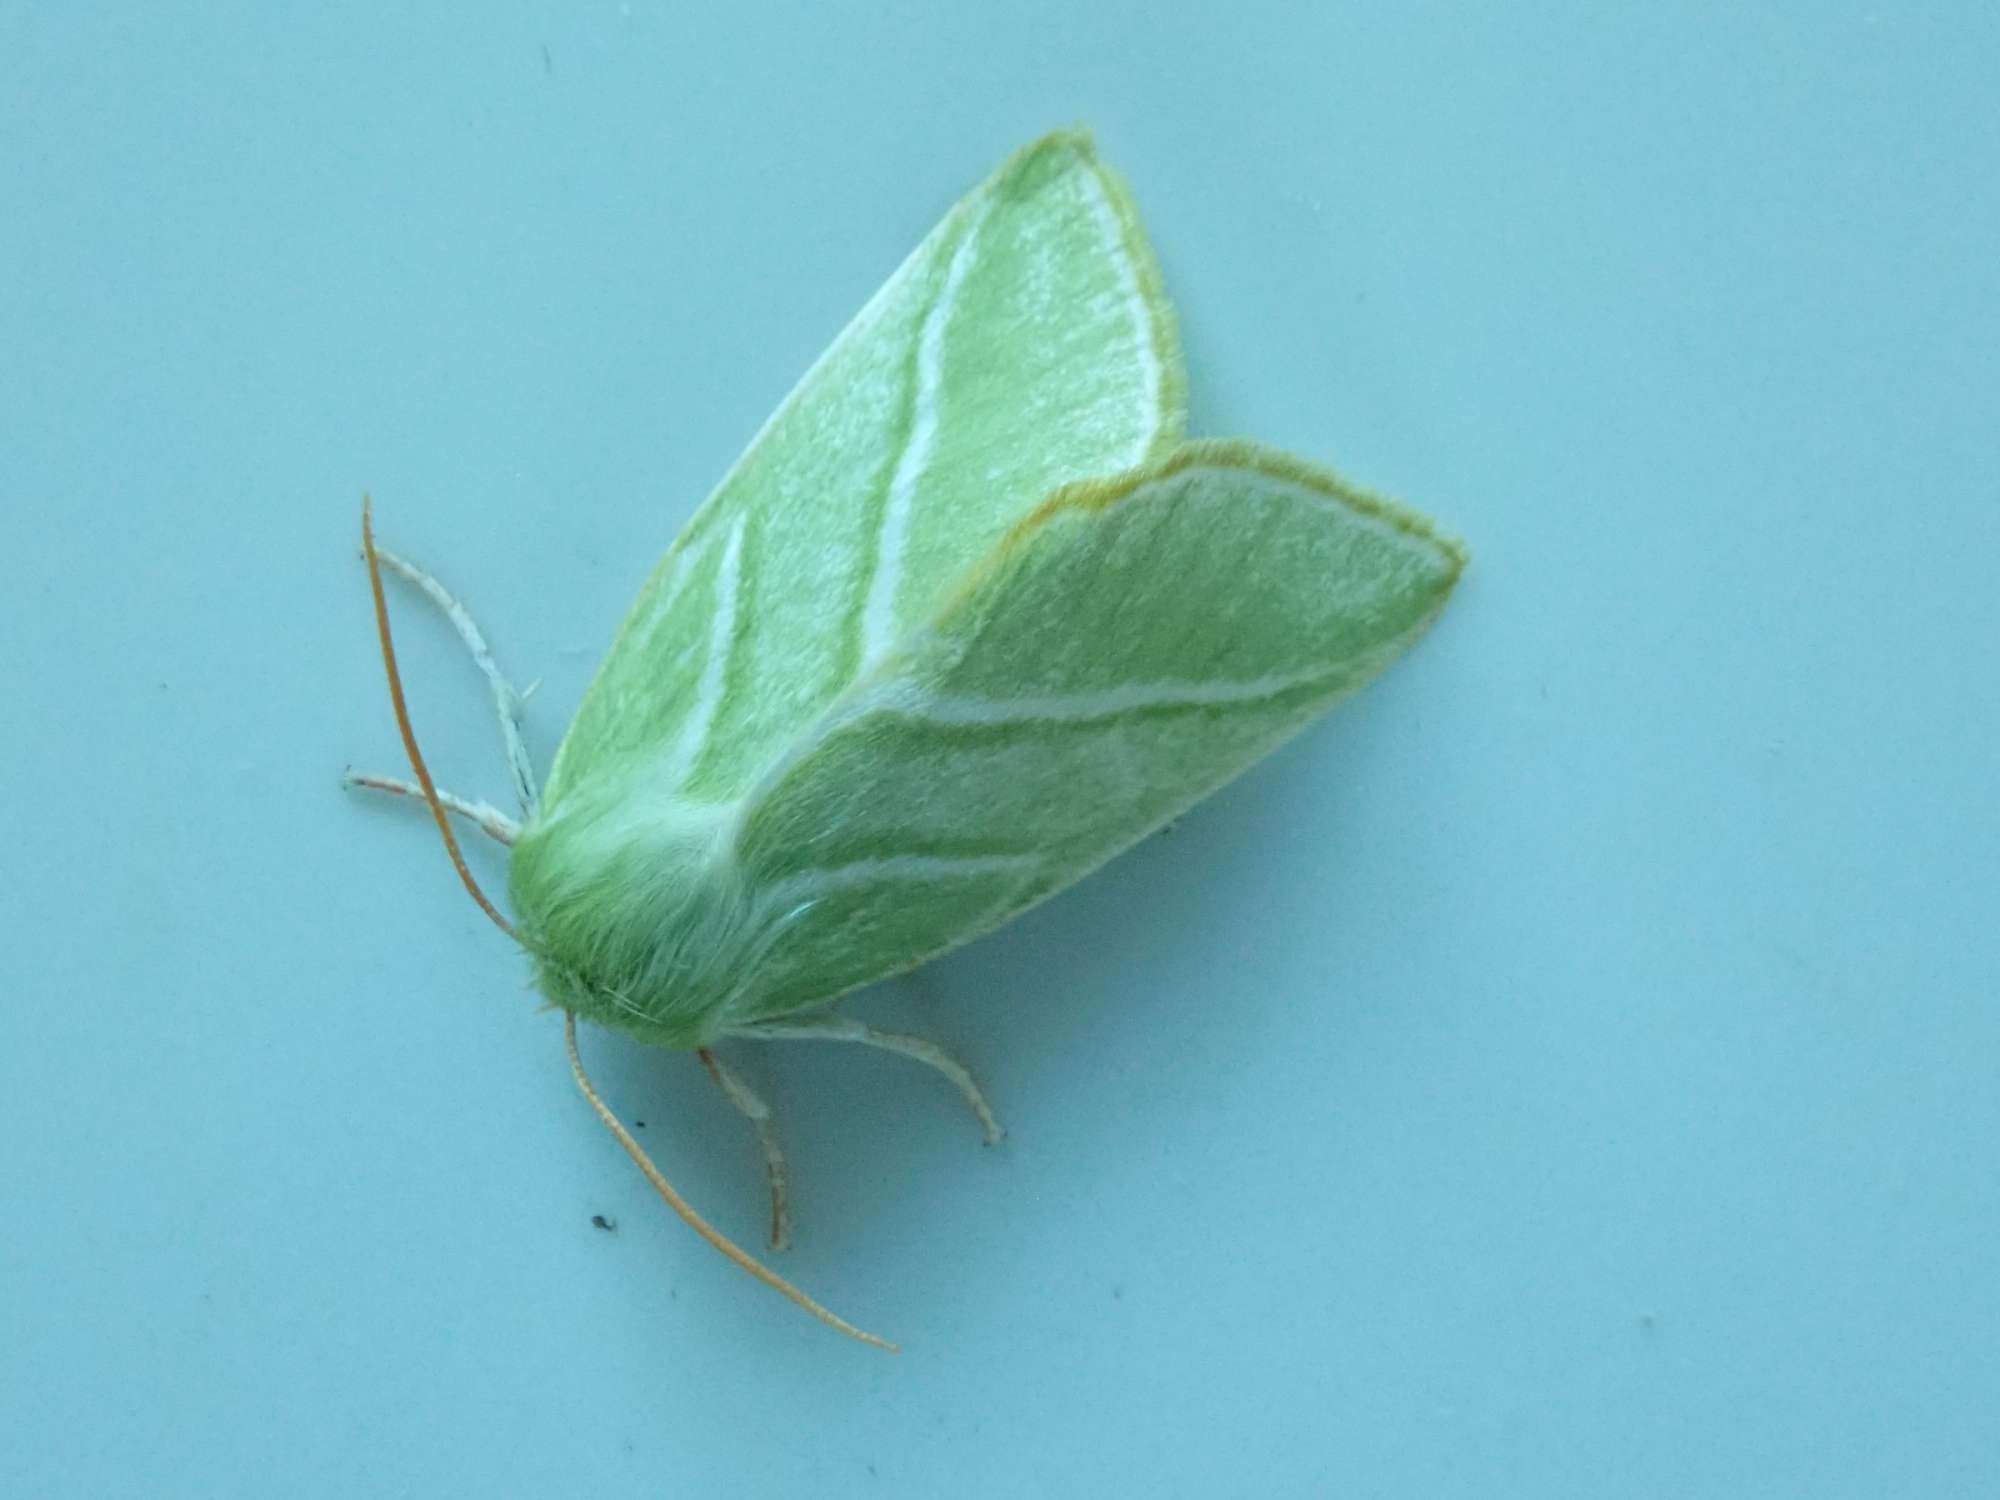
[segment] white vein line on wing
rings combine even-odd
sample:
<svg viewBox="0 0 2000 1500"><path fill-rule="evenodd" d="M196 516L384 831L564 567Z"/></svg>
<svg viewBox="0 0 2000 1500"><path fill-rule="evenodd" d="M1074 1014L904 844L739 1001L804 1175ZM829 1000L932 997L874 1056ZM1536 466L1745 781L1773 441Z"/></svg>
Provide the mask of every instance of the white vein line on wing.
<svg viewBox="0 0 2000 1500"><path fill-rule="evenodd" d="M881 323L904 285L929 256L933 241L945 228L941 224L927 234L797 381L754 434L750 442L687 523L686 532L689 536L710 536L718 506L750 464L768 437L800 406L843 355Z"/></svg>
<svg viewBox="0 0 2000 1500"><path fill-rule="evenodd" d="M672 609L690 585L698 567L712 545L712 533L676 547L655 572L633 613L621 627L617 643L650 647ZM551 790L564 782L567 757L572 752L572 739L565 737L554 756L545 790ZM685 646L662 675L664 680L675 680L694 645ZM615 646L611 657L620 655Z"/></svg>
<svg viewBox="0 0 2000 1500"><path fill-rule="evenodd" d="M1247 679L1173 680L1122 684L1099 692L999 698L929 694L897 679L835 702L814 725L762 770L739 805L744 821L789 771L844 728L881 713L912 722L952 726L993 726L1040 723L1093 723L1143 709L1250 706L1298 688L1321 686L1332 692L1368 675L1372 654L1311 670L1269 674ZM1387 651L1392 657L1400 644Z"/></svg>
<svg viewBox="0 0 2000 1500"><path fill-rule="evenodd" d="M1039 855L942 856L896 855L807 870L778 881L772 892L789 903L811 899L824 892L889 881L933 882L990 875L1026 875L1038 871L1044 863Z"/></svg>
<svg viewBox="0 0 2000 1500"><path fill-rule="evenodd" d="M1113 206L1097 168L1092 167L1083 172L1093 216L1106 243L1106 253L1117 268L1121 296L1132 322L1135 356L1143 381L1146 409L1156 415L1150 430L1139 441L1123 466L1138 464L1149 451L1157 434L1163 372L1155 339L1152 313L1141 288L1126 241L1124 225Z"/></svg>
<svg viewBox="0 0 2000 1500"><path fill-rule="evenodd" d="M658 588L654 590L641 630L646 636L656 630L685 592L700 561L705 557L711 542L709 537L704 537L676 551Z"/></svg>
<svg viewBox="0 0 2000 1500"><path fill-rule="evenodd" d="M1345 674L1344 668L1269 674L1247 679L1134 682L1090 693L994 698L963 696L911 697L902 701L885 701L873 706L902 717L949 725L996 725L1044 721L1081 722L1110 718L1136 710L1252 705L1298 688L1335 681Z"/></svg>
<svg viewBox="0 0 2000 1500"><path fill-rule="evenodd" d="M709 623L708 648L694 700L683 719L681 728L667 756L667 769L671 784L683 786L699 759L711 735L727 682L727 669L735 638L742 569L745 517L739 514L729 533L716 578L714 611Z"/></svg>
<svg viewBox="0 0 2000 1500"><path fill-rule="evenodd" d="M861 659L863 672L887 651L895 637L895 604L903 568L903 556L916 489L931 459L938 427L944 339L962 283L977 255L977 241L991 204L982 204L971 220L950 261L943 288L924 318L917 351L917 385L910 431L895 466L876 539L876 556L862 617Z"/></svg>

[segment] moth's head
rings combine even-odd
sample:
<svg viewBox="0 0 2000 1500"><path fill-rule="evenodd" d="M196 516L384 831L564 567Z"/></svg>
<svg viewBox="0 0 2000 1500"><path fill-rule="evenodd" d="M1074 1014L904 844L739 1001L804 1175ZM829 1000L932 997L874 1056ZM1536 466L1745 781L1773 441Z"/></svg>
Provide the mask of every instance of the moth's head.
<svg viewBox="0 0 2000 1500"><path fill-rule="evenodd" d="M726 851L726 824L720 809L631 796L589 800L570 794L523 829L513 850L508 881L520 939L534 961L538 987L558 1007L652 1043L685 1048L706 1045L723 1027L725 1003L740 985L746 906Z"/></svg>

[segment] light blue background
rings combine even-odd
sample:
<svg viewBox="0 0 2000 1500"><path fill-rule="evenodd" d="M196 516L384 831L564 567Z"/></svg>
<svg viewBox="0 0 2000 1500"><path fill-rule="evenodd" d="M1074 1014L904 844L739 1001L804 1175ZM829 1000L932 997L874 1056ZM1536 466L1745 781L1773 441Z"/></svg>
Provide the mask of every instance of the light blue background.
<svg viewBox="0 0 2000 1500"><path fill-rule="evenodd" d="M2000 296L1993 6L666 6L9 6L0 18L0 697L6 715L0 966L0 1489L11 1495L1967 1495L1998 1490L2000 1011L1996 1011ZM1184 319L1198 431L1264 437L1417 503L1472 540L1476 566L1438 632L1366 697L1076 892L859 1007L946 1037L980 1067L1014 1135L987 1154L947 1090L898 1060L829 1049L752 1055L792 1147L803 1238L784 1268L908 1352L892 1360L832 1338L708 1254L666 1215L578 1101L519 962L463 898L421 821L338 790L341 765L398 766L354 542L364 487L387 535L460 588L534 696L531 740L544 759L650 561L799 372L948 203L1022 140L1080 118L1135 185ZM754 1237L762 1191L753 1145L692 1063L593 1037L599 1079L695 1201ZM451 639L404 594L396 600L419 720L445 783L504 797L488 709Z"/></svg>

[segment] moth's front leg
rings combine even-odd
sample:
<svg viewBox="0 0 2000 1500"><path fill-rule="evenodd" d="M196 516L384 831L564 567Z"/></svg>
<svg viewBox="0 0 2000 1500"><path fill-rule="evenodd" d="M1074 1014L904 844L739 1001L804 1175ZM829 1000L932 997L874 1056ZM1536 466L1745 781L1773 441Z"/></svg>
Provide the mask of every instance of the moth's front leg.
<svg viewBox="0 0 2000 1500"><path fill-rule="evenodd" d="M498 843L511 848L520 833L520 824L488 803L460 797L440 789L437 793L439 802L449 811L469 821ZM356 772L350 769L342 774L342 786L364 789L412 799L420 803L425 799L422 789L413 782L383 775Z"/></svg>
<svg viewBox="0 0 2000 1500"><path fill-rule="evenodd" d="M522 733L521 716L526 694L516 689L502 672L484 636L468 610L435 576L399 555L378 547L375 553L382 565L418 589L451 622L477 667L488 682L495 704L510 772L522 812L532 817L538 805L538 786Z"/></svg>

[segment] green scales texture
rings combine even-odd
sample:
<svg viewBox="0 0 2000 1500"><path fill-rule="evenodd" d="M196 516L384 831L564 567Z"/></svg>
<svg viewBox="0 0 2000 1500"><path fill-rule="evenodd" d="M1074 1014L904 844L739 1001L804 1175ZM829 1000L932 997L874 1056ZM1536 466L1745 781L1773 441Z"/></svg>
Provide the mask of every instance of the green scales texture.
<svg viewBox="0 0 2000 1500"><path fill-rule="evenodd" d="M558 752L541 808L515 845L510 890L544 990L560 1005L653 1042L698 1047L730 1027L811 1008L966 941L1084 875L1239 772L1386 666L1443 608L1464 557L1423 520L1290 457L1242 443L1184 443L1180 355L1156 268L1126 191L1078 134L1030 145L954 208L808 373L684 532L645 587Z"/></svg>

